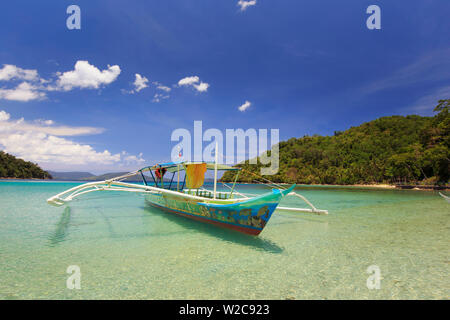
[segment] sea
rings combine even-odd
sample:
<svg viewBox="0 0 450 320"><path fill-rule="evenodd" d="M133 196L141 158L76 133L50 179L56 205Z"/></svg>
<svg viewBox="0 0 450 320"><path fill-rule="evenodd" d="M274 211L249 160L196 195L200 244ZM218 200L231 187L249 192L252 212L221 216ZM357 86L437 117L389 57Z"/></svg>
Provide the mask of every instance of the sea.
<svg viewBox="0 0 450 320"><path fill-rule="evenodd" d="M65 206L53 207L46 203L47 198L81 183L77 182L29 181L4 180L0 182L0 299L283 299L450 299L450 205L435 191L395 190L372 188L309 186L297 186L296 191L310 200L317 208L329 210L328 215L276 211L258 238L173 215L145 205L144 196L140 194L100 191L85 195ZM237 185L239 192L261 194L271 191L266 185ZM285 197L280 206L305 206L298 197Z"/></svg>

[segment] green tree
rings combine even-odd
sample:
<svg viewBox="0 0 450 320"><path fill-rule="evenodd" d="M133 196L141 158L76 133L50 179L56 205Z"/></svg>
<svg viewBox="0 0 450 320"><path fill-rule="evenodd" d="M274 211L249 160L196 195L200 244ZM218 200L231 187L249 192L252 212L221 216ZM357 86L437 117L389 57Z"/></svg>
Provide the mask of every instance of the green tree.
<svg viewBox="0 0 450 320"><path fill-rule="evenodd" d="M30 179L52 179L51 175L47 172L43 170L36 164L22 160L0 150L0 178L7 178Z"/></svg>

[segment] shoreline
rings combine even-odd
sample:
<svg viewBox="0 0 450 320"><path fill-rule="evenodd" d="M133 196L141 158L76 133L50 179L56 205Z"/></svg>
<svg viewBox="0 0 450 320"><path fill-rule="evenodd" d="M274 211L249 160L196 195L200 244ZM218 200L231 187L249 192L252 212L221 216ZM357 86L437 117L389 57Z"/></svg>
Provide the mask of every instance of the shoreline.
<svg viewBox="0 0 450 320"><path fill-rule="evenodd" d="M352 188L365 188L369 189L369 188L389 190L412 190L427 191L446 190L450 190L450 186L448 185L443 186L435 185L401 185L379 184L351 184L347 185L327 184L297 184L296 187L337 187L341 188L345 187ZM263 185L265 184L252 183L240 182L236 182L236 184L247 185ZM289 183L281 183L275 183L283 186L289 186L293 184ZM232 183L230 182L223 182L226 183Z"/></svg>
<svg viewBox="0 0 450 320"><path fill-rule="evenodd" d="M22 181L27 180L44 181L60 181L58 180L48 179L32 178L14 178L4 177L0 177L0 180L18 180Z"/></svg>
<svg viewBox="0 0 450 320"><path fill-rule="evenodd" d="M325 184L297 184L297 187L333 187L346 188L344 187L353 188L365 188L369 189L369 188L385 190L410 190L427 191L446 190L450 190L450 185L443 186L427 185L401 185L379 184L357 184L347 185ZM94 182L94 180L57 180L53 179L23 178L8 178L0 177L0 181L27 181L40 182L60 182L79 183L83 183ZM237 185L264 185L264 184L241 182L236 182ZM291 185L291 183L283 183L276 183L283 186ZM225 183L232 183L230 182L222 182Z"/></svg>

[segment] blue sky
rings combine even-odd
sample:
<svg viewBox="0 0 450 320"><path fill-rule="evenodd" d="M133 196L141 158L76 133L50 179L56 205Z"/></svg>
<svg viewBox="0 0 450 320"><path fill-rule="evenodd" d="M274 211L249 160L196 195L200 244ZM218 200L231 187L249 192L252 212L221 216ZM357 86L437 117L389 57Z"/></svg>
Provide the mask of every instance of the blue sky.
<svg viewBox="0 0 450 320"><path fill-rule="evenodd" d="M17 1L2 2L0 15L0 148L25 159L37 162L45 168L63 171L85 170L96 172L132 170L144 164L170 160L170 152L175 143L170 141L172 130L179 128L193 129L193 120L202 120L204 129L211 128L279 128L281 140L315 134L328 135L382 116L415 114L430 115L438 99L450 98L450 1L323 1L277 1L259 0L242 11L237 0L99 1ZM381 7L381 30L368 30L366 8L373 3ZM67 6L75 4L81 8L81 30L67 30ZM148 80L138 92L135 86L136 74ZM250 101L250 107L243 112L237 108Z"/></svg>

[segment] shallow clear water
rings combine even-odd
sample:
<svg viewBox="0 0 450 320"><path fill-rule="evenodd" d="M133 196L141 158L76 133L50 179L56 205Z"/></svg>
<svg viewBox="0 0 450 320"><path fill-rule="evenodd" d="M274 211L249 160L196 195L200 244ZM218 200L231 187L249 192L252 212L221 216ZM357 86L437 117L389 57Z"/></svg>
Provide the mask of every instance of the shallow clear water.
<svg viewBox="0 0 450 320"><path fill-rule="evenodd" d="M145 206L143 196L134 194L102 193L88 195L81 201L75 201L68 207L50 207L44 200L78 183L2 181L0 185L0 299L286 299L448 299L450 291L449 265L450 205L434 192L311 187L297 189L318 207L331 211L328 216L276 212L259 237L253 237L178 217ZM78 265L81 271L81 290L71 290L66 287L67 274L66 270L69 265ZM381 289L368 290L366 280L370 276L366 271L370 265L377 265L381 272ZM251 193L264 193L268 188L242 184L239 190ZM299 204L298 199L289 197L282 201L283 206Z"/></svg>

